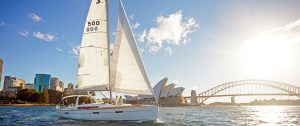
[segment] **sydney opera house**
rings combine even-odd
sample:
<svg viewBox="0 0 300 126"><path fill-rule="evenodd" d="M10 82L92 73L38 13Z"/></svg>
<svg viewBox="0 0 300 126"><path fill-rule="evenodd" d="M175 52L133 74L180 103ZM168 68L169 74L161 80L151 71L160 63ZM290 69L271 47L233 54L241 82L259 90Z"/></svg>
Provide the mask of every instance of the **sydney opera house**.
<svg viewBox="0 0 300 126"><path fill-rule="evenodd" d="M158 98L159 102L160 105L171 106L175 106L184 104L186 102L182 96L182 94L185 88L181 87L175 87L175 84L173 83L167 85L168 78L164 78L156 84L153 88L154 93L157 98ZM142 103L149 102L155 99L154 98L154 97L150 95L145 95L133 96L125 95L126 101L131 103L138 102Z"/></svg>

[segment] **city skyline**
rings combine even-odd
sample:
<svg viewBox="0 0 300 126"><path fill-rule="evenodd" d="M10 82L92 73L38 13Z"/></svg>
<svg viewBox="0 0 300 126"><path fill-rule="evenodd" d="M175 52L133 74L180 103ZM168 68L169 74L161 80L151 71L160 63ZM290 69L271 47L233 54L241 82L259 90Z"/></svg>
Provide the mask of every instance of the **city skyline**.
<svg viewBox="0 0 300 126"><path fill-rule="evenodd" d="M42 92L44 88L50 89L62 92L65 92L64 89L69 89L74 87L72 83L68 83L68 85L64 86L64 82L60 80L56 77L51 77L51 75L47 74L36 74L34 83L26 83L26 81L21 78L12 76L5 76L3 85L3 89L1 89L1 91L13 93L15 93L23 89L33 89L37 92ZM73 92L71 91L65 91L68 92Z"/></svg>
<svg viewBox="0 0 300 126"><path fill-rule="evenodd" d="M300 14L299 1L291 1L287 2L278 0L270 2L264 1L194 1L185 2L181 1L153 1L149 2L134 0L130 1L124 0L125 8L130 17L130 21L148 73L152 86L165 77L169 77L170 83L175 82L178 87L185 87L189 95L191 89L196 89L200 92L219 84L231 81L256 78L290 83L300 86L299 60L299 40ZM3 76L17 76L30 83L34 83L34 77L37 73L54 75L67 83L76 83L78 56L78 50L82 35L83 27L90 1L39 1L29 0L27 1L9 2L1 1L0 22L0 57L4 59ZM111 15L110 20L110 39L113 44L116 29L118 1L112 1L109 6ZM159 33L170 33L164 36ZM0 85L3 86L3 80Z"/></svg>

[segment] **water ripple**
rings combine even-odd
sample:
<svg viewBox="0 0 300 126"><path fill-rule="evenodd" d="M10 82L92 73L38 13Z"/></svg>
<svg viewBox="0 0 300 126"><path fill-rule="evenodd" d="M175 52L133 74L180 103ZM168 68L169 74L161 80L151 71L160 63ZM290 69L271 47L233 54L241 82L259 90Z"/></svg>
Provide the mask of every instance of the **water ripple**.
<svg viewBox="0 0 300 126"><path fill-rule="evenodd" d="M55 107L51 106L26 106L22 107L8 106L0 106L0 126L21 125L39 126L46 125L55 126L59 125L72 126L107 125L105 126L122 126L126 125L131 126L141 126L139 125L148 126L193 126L191 125L200 126L214 125L229 126L235 125L256 126L258 125L263 126L283 126L288 125L293 126L300 125L300 107L292 106L234 106L230 107L214 106L192 107L166 107L160 108L159 118L158 121L152 122L118 122L96 121L85 121L75 120L61 119L55 116Z"/></svg>

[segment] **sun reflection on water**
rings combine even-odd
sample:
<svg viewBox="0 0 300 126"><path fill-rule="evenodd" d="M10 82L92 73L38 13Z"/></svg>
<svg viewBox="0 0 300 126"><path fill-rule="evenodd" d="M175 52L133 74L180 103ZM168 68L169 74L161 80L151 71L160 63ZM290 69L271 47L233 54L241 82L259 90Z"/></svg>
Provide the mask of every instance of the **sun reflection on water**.
<svg viewBox="0 0 300 126"><path fill-rule="evenodd" d="M281 106L255 106L250 108L254 110L254 113L258 121L258 124L261 125L268 125L281 124L286 121L285 120L288 115L287 114L287 107Z"/></svg>

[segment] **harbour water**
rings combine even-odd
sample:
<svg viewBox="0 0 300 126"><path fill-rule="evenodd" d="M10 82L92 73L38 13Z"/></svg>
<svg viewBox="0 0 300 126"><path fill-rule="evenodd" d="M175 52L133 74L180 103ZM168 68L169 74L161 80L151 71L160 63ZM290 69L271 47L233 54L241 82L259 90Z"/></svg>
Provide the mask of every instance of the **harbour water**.
<svg viewBox="0 0 300 126"><path fill-rule="evenodd" d="M195 126L204 125L202 126L211 125L229 126L232 125L234 126L239 125L259 125L263 126L286 125L300 125L300 106L215 106L193 107L160 107L159 120L156 122L114 122L92 121L81 121L77 120L61 119L55 116L55 106L26 106L22 107L10 106L0 106L0 126L13 125L28 125L32 126L37 125L54 125L52 126L61 125L71 126L82 125L94 125L117 126L121 125L124 126L137 126L144 125L153 126L151 125L160 126L189 126L193 125Z"/></svg>

